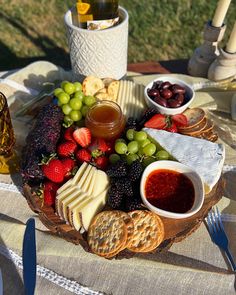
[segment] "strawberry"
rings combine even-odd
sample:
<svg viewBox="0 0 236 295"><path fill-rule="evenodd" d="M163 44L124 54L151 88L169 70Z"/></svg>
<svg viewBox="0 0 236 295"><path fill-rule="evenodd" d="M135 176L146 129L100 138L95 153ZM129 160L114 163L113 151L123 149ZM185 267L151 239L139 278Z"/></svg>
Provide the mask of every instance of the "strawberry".
<svg viewBox="0 0 236 295"><path fill-rule="evenodd" d="M68 128L67 128L64 133L63 138L67 141L71 141L75 142L74 138L73 137L73 133L75 129L75 128L76 127L72 126Z"/></svg>
<svg viewBox="0 0 236 295"><path fill-rule="evenodd" d="M50 181L46 181L44 184L44 205L50 206L54 206L55 204L56 191L58 190L59 186L59 185Z"/></svg>
<svg viewBox="0 0 236 295"><path fill-rule="evenodd" d="M177 115L173 115L171 116L172 122L174 122L177 127L184 127L188 125L188 121L186 116L183 114L175 114Z"/></svg>
<svg viewBox="0 0 236 295"><path fill-rule="evenodd" d="M76 142L81 146L83 147L87 147L91 142L91 133L89 129L85 127L80 128L76 129L73 133L73 137Z"/></svg>
<svg viewBox="0 0 236 295"><path fill-rule="evenodd" d="M152 118L148 120L144 125L145 127L159 129L165 129L167 125L167 119L165 115L161 114L155 114L155 115L151 117Z"/></svg>
<svg viewBox="0 0 236 295"><path fill-rule="evenodd" d="M79 162L90 162L92 158L92 156L90 152L91 151L89 151L86 149L82 149L80 150L76 153L76 157Z"/></svg>
<svg viewBox="0 0 236 295"><path fill-rule="evenodd" d="M58 183L59 183L63 182L65 174L65 171L61 161L53 158L54 159L49 160L49 162L47 163L42 165L42 170L45 177L46 177L53 182Z"/></svg>
<svg viewBox="0 0 236 295"><path fill-rule="evenodd" d="M65 175L66 178L71 177L69 176L73 175L73 171L76 165L76 161L70 158L65 158L61 160L63 167L64 167Z"/></svg>
<svg viewBox="0 0 236 295"><path fill-rule="evenodd" d="M108 151L110 147L108 145L104 139L100 138L94 138L91 143L88 147L88 149L91 153L94 158L101 156L104 153Z"/></svg>
<svg viewBox="0 0 236 295"><path fill-rule="evenodd" d="M77 148L77 144L75 142L69 141L65 141L67 142L64 142L58 145L57 150L58 155L61 157L67 157L72 156L75 152Z"/></svg>
<svg viewBox="0 0 236 295"><path fill-rule="evenodd" d="M171 123L170 126L168 126L165 130L169 132L177 133L178 132L177 125L176 127L175 123Z"/></svg>
<svg viewBox="0 0 236 295"><path fill-rule="evenodd" d="M94 159L94 164L95 162L96 167L103 170L106 169L107 166L109 161L107 157L105 156L102 156L98 157Z"/></svg>

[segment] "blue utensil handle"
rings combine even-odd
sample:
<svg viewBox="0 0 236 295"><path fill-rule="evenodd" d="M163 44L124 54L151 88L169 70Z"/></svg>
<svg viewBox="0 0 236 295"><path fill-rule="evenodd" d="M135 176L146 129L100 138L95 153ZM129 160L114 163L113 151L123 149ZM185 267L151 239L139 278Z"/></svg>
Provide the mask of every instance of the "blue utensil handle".
<svg viewBox="0 0 236 295"><path fill-rule="evenodd" d="M225 251L225 252L230 263L232 267L233 271L236 271L236 265L234 261L233 257L229 249L227 248Z"/></svg>

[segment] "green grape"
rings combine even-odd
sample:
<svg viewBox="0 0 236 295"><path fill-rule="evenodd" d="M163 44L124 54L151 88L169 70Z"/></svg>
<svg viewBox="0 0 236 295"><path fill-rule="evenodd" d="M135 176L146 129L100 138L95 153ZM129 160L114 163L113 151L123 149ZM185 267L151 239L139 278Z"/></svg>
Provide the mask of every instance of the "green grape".
<svg viewBox="0 0 236 295"><path fill-rule="evenodd" d="M147 133L143 131L139 131L137 132L136 132L134 136L134 140L139 141L143 141L147 139Z"/></svg>
<svg viewBox="0 0 236 295"><path fill-rule="evenodd" d="M136 141L132 141L128 143L128 152L132 154L134 154L138 152L139 148L138 142Z"/></svg>
<svg viewBox="0 0 236 295"><path fill-rule="evenodd" d="M96 98L93 96L85 96L83 100L83 103L89 107L90 107L96 103Z"/></svg>
<svg viewBox="0 0 236 295"><path fill-rule="evenodd" d="M77 98L81 100L83 100L84 96L83 92L81 91L77 91L73 94L73 98Z"/></svg>
<svg viewBox="0 0 236 295"><path fill-rule="evenodd" d="M116 163L121 159L119 155L117 154L111 154L109 157L109 161L111 164L115 164Z"/></svg>
<svg viewBox="0 0 236 295"><path fill-rule="evenodd" d="M144 140L139 142L139 146L142 148L146 146L148 144L152 142L148 139L146 139Z"/></svg>
<svg viewBox="0 0 236 295"><path fill-rule="evenodd" d="M151 164L152 163L156 161L156 159L152 157L146 157L148 158L144 158L142 162L142 164L144 168Z"/></svg>
<svg viewBox="0 0 236 295"><path fill-rule="evenodd" d="M155 144L151 143L150 143L143 148L143 153L148 156L152 156L156 151L156 147Z"/></svg>
<svg viewBox="0 0 236 295"><path fill-rule="evenodd" d="M75 91L75 87L73 83L69 82L68 82L63 85L63 89L66 93L70 95L74 93Z"/></svg>
<svg viewBox="0 0 236 295"><path fill-rule="evenodd" d="M62 107L62 105L60 101L58 99L57 101L57 105L61 107Z"/></svg>
<svg viewBox="0 0 236 295"><path fill-rule="evenodd" d="M69 102L70 98L70 96L66 93L64 91L58 94L58 98L59 102L63 105L63 104L67 104Z"/></svg>
<svg viewBox="0 0 236 295"><path fill-rule="evenodd" d="M64 81L62 81L60 85L61 88L64 89L64 85L67 83L70 83L66 80Z"/></svg>
<svg viewBox="0 0 236 295"><path fill-rule="evenodd" d="M69 115L69 114L72 110L72 109L69 104L65 104L63 105L62 106L62 110L65 115Z"/></svg>
<svg viewBox="0 0 236 295"><path fill-rule="evenodd" d="M58 97L58 94L64 91L63 90L62 88L56 88L54 91L54 96Z"/></svg>
<svg viewBox="0 0 236 295"><path fill-rule="evenodd" d="M65 115L64 118L64 122L67 124L73 124L73 120L67 115Z"/></svg>
<svg viewBox="0 0 236 295"><path fill-rule="evenodd" d="M76 98L72 98L71 100L70 98L69 104L73 111L74 110L80 110L82 107L82 101L80 99Z"/></svg>
<svg viewBox="0 0 236 295"><path fill-rule="evenodd" d="M158 160L168 160L170 156L170 155L167 151L163 150L159 150L161 151L158 151L155 155Z"/></svg>
<svg viewBox="0 0 236 295"><path fill-rule="evenodd" d="M119 142L122 142L126 144L126 143L125 139L121 138L117 138L119 139L116 139L115 144Z"/></svg>
<svg viewBox="0 0 236 295"><path fill-rule="evenodd" d="M86 116L88 111L89 107L85 105L83 105L81 111L81 112L84 118Z"/></svg>
<svg viewBox="0 0 236 295"><path fill-rule="evenodd" d="M127 152L127 148L128 149L126 144L122 142L119 142L115 143L115 151L119 154L125 154Z"/></svg>
<svg viewBox="0 0 236 295"><path fill-rule="evenodd" d="M79 82L74 82L75 92L80 91L82 91L82 84Z"/></svg>
<svg viewBox="0 0 236 295"><path fill-rule="evenodd" d="M130 154L126 156L126 161L128 165L131 165L132 163L133 162L138 159L139 159L139 156L136 154Z"/></svg>
<svg viewBox="0 0 236 295"><path fill-rule="evenodd" d="M82 113L80 111L72 110L69 115L69 116L71 119L72 120L75 122L76 122L82 119Z"/></svg>
<svg viewBox="0 0 236 295"><path fill-rule="evenodd" d="M135 130L133 129L128 129L126 133L126 136L128 140L132 141L134 138Z"/></svg>

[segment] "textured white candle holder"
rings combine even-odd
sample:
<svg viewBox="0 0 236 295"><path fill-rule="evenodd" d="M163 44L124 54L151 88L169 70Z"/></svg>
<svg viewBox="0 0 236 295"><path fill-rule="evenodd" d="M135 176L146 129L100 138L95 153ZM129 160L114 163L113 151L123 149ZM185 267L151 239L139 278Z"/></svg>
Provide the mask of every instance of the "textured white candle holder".
<svg viewBox="0 0 236 295"><path fill-rule="evenodd" d="M189 61L188 66L188 73L192 76L202 77L207 78L208 72L209 67L219 54L218 44L223 38L226 29L226 25L225 24L221 27L216 27L212 26L210 20L205 26L203 35L204 43L199 47L195 50L192 56Z"/></svg>
<svg viewBox="0 0 236 295"><path fill-rule="evenodd" d="M67 29L67 34L70 52L70 56L73 75L73 79L81 81L88 75L94 75L103 78L110 77L108 78L120 79L126 75L127 71L128 32L128 18L129 20L128 12L123 8L119 6L119 12L121 20L119 24L110 28L96 31L84 29L74 26L72 22L72 11L70 10L66 13L64 18Z"/></svg>
<svg viewBox="0 0 236 295"><path fill-rule="evenodd" d="M236 76L236 52L234 53L229 53L224 50L224 49L220 49L220 54L210 66L208 72L208 78L211 80L216 81L225 79L231 77Z"/></svg>

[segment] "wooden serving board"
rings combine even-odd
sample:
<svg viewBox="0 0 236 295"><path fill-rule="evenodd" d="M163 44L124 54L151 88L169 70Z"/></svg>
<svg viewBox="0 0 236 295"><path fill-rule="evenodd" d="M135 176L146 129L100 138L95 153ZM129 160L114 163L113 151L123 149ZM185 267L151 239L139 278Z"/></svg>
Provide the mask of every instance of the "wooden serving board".
<svg viewBox="0 0 236 295"><path fill-rule="evenodd" d="M209 194L205 196L204 203L200 211L191 217L184 219L173 219L161 217L164 224L165 234L164 240L157 250L160 251L170 248L173 243L182 241L184 239L196 230L200 225L203 221L210 209L222 198L223 192L224 182L222 177L217 184ZM71 226L65 223L65 221L61 220L51 207L42 206L42 202L36 194L32 193L33 189L27 184L24 184L23 191L24 189L24 195L30 207L34 212L38 214L39 218L44 225L48 228L51 233L56 235L66 240L75 244L80 244L86 251L90 251L89 250L86 240L86 235L82 235L71 227Z"/></svg>

